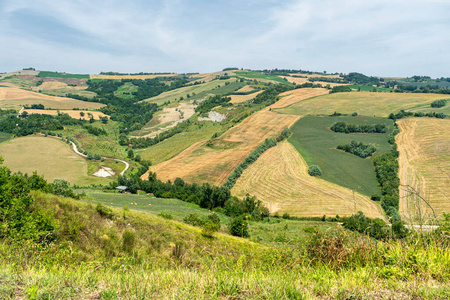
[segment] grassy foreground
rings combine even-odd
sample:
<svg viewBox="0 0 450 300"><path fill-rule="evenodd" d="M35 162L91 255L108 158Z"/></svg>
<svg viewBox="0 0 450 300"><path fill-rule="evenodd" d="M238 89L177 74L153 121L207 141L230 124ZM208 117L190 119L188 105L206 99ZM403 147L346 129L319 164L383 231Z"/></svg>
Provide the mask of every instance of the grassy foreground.
<svg viewBox="0 0 450 300"><path fill-rule="evenodd" d="M114 209L110 215L100 215L92 205L78 201L33 191L34 208L54 215L57 220L56 240L46 246L26 242L14 243L4 239L0 241L0 298L55 299L211 299L303 299L332 298L343 299L388 298L406 299L415 298L442 299L450 297L450 256L448 239L445 235L425 237L413 236L402 241L375 242L342 230L332 234L311 230L306 241L301 244L275 248L219 233L209 238L199 229L179 222L148 214Z"/></svg>

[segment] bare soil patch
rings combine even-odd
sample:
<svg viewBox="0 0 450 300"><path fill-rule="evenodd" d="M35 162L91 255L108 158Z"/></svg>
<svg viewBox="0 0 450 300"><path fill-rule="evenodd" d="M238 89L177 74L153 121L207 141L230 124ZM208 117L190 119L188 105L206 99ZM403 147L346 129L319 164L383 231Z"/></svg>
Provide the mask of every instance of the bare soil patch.
<svg viewBox="0 0 450 300"><path fill-rule="evenodd" d="M253 93L246 95L230 95L231 100L230 102L234 104L239 103L241 103L250 100L254 98L259 94L263 92L262 89L261 91L257 91L254 93Z"/></svg>

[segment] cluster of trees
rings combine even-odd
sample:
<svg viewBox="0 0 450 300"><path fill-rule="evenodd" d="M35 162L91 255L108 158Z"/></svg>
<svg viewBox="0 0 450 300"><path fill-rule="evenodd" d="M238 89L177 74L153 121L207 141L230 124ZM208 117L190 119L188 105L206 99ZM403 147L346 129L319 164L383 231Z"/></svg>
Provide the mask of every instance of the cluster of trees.
<svg viewBox="0 0 450 300"><path fill-rule="evenodd" d="M350 92L353 90L349 87L347 86L334 86L330 92L331 93L346 92Z"/></svg>
<svg viewBox="0 0 450 300"><path fill-rule="evenodd" d="M269 85L267 89L261 93L256 96L253 101L254 104L264 104L265 106L269 106L278 101L279 99L279 94L286 91L291 90L295 87L287 85L282 84L278 84L276 85Z"/></svg>
<svg viewBox="0 0 450 300"><path fill-rule="evenodd" d="M229 190L233 187L237 180L242 174L243 172L248 166L256 161L262 153L263 153L268 149L274 146L279 142L287 138L291 135L291 131L287 128L275 139L266 139L263 144L259 146L252 152L249 155L242 163L235 168L232 174L228 177L227 182L222 186L226 186Z"/></svg>
<svg viewBox="0 0 450 300"><path fill-rule="evenodd" d="M395 114L393 113L390 114L388 118L394 120L394 121L402 118L411 116L418 117L433 117L442 119L447 118L447 115L443 113L430 112L426 113L422 112L418 112L412 113L414 112L409 112L402 110L401 111Z"/></svg>
<svg viewBox="0 0 450 300"><path fill-rule="evenodd" d="M83 121L73 119L66 114L61 114L56 116L35 114L28 115L26 118L17 118L17 112L14 110L0 110L0 132L5 132L13 134L16 136L24 136L32 134L36 132L45 131L63 130L64 125L75 125L82 124Z"/></svg>
<svg viewBox="0 0 450 300"><path fill-rule="evenodd" d="M319 81L323 82L336 83L348 83L348 81L344 79L340 78L321 77L310 77L309 76L308 81L313 82Z"/></svg>
<svg viewBox="0 0 450 300"><path fill-rule="evenodd" d="M400 217L398 212L399 204L399 185L398 170L399 166L397 158L398 158L398 150L397 152L394 146L391 152L379 155L374 157L373 163L375 170L377 180L381 188L381 192L383 196L381 204L387 215L391 216L391 222L399 221Z"/></svg>
<svg viewBox="0 0 450 300"><path fill-rule="evenodd" d="M436 100L431 103L431 107L436 108L444 107L446 105L447 101L447 100L442 99L440 100Z"/></svg>
<svg viewBox="0 0 450 300"><path fill-rule="evenodd" d="M176 178L173 183L169 181L163 182L157 179L155 173L149 172L148 181L144 181L137 175L130 177L124 177L120 176L118 182L111 184L111 188L121 185L127 186L132 193L136 193L138 189L149 193L153 193L156 197L165 198L174 198L193 203L198 204L200 207L221 212L229 216L236 217L243 214L247 214L255 219L260 219L269 215L268 209L257 199L248 195L243 199L232 197L229 189L225 186L213 186L207 183L200 185L195 183L191 184L186 183L180 178Z"/></svg>
<svg viewBox="0 0 450 300"><path fill-rule="evenodd" d="M44 105L42 104L32 104L31 106L26 105L25 104L24 109L45 109Z"/></svg>
<svg viewBox="0 0 450 300"><path fill-rule="evenodd" d="M233 104L229 103L232 99L229 97L223 97L220 95L214 95L216 96L211 96L207 98L207 99L203 101L196 107L195 111L199 113L206 113L210 111L213 108L220 105L220 106L227 107L225 106L230 106Z"/></svg>
<svg viewBox="0 0 450 300"><path fill-rule="evenodd" d="M107 135L107 133L104 128L95 127L91 125L84 125L83 128L85 128L88 132L88 133L92 134L96 136L103 135Z"/></svg>
<svg viewBox="0 0 450 300"><path fill-rule="evenodd" d="M365 158L370 156L379 149L375 145L365 144L361 142L356 142L354 139L350 144L340 145L337 146L337 149L356 155L362 158Z"/></svg>
<svg viewBox="0 0 450 300"><path fill-rule="evenodd" d="M393 237L397 238L401 238L405 237L408 231L401 221L397 221L390 227L382 220L378 218L376 219L371 219L365 216L360 210L358 213L349 217L343 219L344 221L343 226L347 229L358 232L379 240L386 240Z"/></svg>
<svg viewBox="0 0 450 300"><path fill-rule="evenodd" d="M343 75L344 80L351 83L355 84L366 85L377 85L380 83L380 79L375 77L370 76L370 77L360 73L354 72L352 72L347 75Z"/></svg>
<svg viewBox="0 0 450 300"><path fill-rule="evenodd" d="M388 131L388 127L384 124L374 124L370 125L364 124L363 125L349 124L345 122L335 122L330 128L332 131L340 133L385 133Z"/></svg>

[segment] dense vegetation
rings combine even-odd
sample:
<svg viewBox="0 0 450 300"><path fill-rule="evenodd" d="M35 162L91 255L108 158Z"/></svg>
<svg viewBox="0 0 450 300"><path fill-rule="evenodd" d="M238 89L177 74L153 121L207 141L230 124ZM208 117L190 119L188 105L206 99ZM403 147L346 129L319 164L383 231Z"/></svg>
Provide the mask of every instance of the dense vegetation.
<svg viewBox="0 0 450 300"><path fill-rule="evenodd" d="M370 125L366 124L351 124L344 122L337 122L331 126L330 129L335 132L344 133L385 133L388 131L388 127L384 124L374 124Z"/></svg>
<svg viewBox="0 0 450 300"><path fill-rule="evenodd" d="M440 100L436 100L431 103L431 107L436 108L444 107L446 105L447 101L448 100L443 100L444 99Z"/></svg>
<svg viewBox="0 0 450 300"><path fill-rule="evenodd" d="M356 155L362 158L365 158L370 156L379 149L377 147L373 145L367 144L353 140L350 144L340 145L337 146L337 149Z"/></svg>
<svg viewBox="0 0 450 300"><path fill-rule="evenodd" d="M353 90L348 86L334 86L330 92L331 93L346 92L350 92Z"/></svg>
<svg viewBox="0 0 450 300"><path fill-rule="evenodd" d="M223 97L219 95L215 95L215 96L208 97L207 99L203 101L196 107L195 111L202 114L211 111L211 109L217 106L221 106L224 107L233 105L230 103L231 99L230 97Z"/></svg>

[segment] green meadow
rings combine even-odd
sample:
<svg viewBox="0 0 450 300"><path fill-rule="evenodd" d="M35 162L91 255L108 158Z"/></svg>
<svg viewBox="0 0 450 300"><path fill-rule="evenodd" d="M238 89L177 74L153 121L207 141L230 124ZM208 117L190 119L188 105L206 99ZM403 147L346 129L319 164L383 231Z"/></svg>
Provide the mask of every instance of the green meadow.
<svg viewBox="0 0 450 300"><path fill-rule="evenodd" d="M390 151L391 146L388 142L388 135L392 131L394 126L392 120L380 118L362 117L320 117L308 116L301 119L291 127L292 135L289 141L299 152L309 165L318 165L322 170L322 178L329 181L351 189L368 196L381 193L377 183L373 166L372 165L373 156ZM353 124L385 124L389 126L389 132L382 134L355 134L335 133L329 129L333 124L342 121ZM352 154L336 149L337 145L348 144L353 140L369 144L375 144L379 149L372 157L364 159Z"/></svg>

